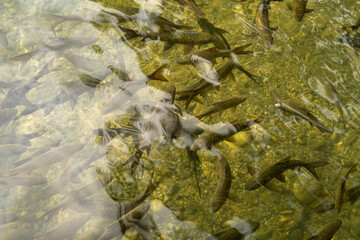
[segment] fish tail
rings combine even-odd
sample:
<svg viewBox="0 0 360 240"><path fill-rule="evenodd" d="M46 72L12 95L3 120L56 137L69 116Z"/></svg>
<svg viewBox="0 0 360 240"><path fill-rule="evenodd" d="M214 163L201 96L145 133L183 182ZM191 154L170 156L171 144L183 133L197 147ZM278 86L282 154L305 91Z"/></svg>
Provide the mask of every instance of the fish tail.
<svg viewBox="0 0 360 240"><path fill-rule="evenodd" d="M328 164L328 162L312 162L307 164L306 163L305 167L318 181L319 179L319 178L315 170L315 168L323 166Z"/></svg>
<svg viewBox="0 0 360 240"><path fill-rule="evenodd" d="M65 17L53 14L46 14L55 21L54 27L55 27L60 24L66 21L66 18Z"/></svg>
<svg viewBox="0 0 360 240"><path fill-rule="evenodd" d="M256 79L254 78L258 76L252 74L246 70L240 65L236 64L236 67L251 79L256 83L257 83Z"/></svg>
<svg viewBox="0 0 360 240"><path fill-rule="evenodd" d="M196 118L198 118L200 120L204 117L206 116L203 114L200 115L196 116Z"/></svg>
<svg viewBox="0 0 360 240"><path fill-rule="evenodd" d="M147 77L151 80L156 80L165 82L169 82L166 78L162 73L162 72L167 65L168 64L165 64L163 65Z"/></svg>
<svg viewBox="0 0 360 240"><path fill-rule="evenodd" d="M27 53L16 56L11 58L10 60L15 61L20 61L21 65L20 66L20 71L22 71L22 70L28 61L39 52L36 50L28 53Z"/></svg>
<svg viewBox="0 0 360 240"><path fill-rule="evenodd" d="M140 37L142 35L140 34L135 31L131 29L127 29L127 28L122 27L120 28L125 34L124 36L125 40L130 40L134 38Z"/></svg>
<svg viewBox="0 0 360 240"><path fill-rule="evenodd" d="M183 96L184 96L186 100L186 105L185 103L186 107L185 107L187 110L187 106L188 107L190 103L197 94L198 96L198 91L190 90L188 91L180 91L176 93Z"/></svg>
<svg viewBox="0 0 360 240"><path fill-rule="evenodd" d="M248 44L246 45L234 48L232 51L233 53L238 54L250 54L254 52L250 51L244 51L244 49L245 49L251 45L252 44Z"/></svg>
<svg viewBox="0 0 360 240"><path fill-rule="evenodd" d="M147 187L143 194L142 193L141 197L136 200L136 203L140 203L142 202L150 195L155 191L158 186L160 182L154 182L151 178Z"/></svg>

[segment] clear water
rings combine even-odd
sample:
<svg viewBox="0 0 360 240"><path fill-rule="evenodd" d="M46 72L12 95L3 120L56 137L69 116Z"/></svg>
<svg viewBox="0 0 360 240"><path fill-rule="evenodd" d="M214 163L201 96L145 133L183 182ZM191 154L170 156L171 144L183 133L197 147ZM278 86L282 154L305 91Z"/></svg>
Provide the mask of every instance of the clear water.
<svg viewBox="0 0 360 240"><path fill-rule="evenodd" d="M193 170L189 164L183 137L168 141L163 137L154 139L149 155L143 153L144 172L140 165L133 175L129 165L122 165L136 150L137 139L116 137L105 146L101 144L102 140L93 133L94 129L127 125L130 119L129 109L137 108L147 117L154 115L152 107L167 95L163 90L173 84L179 92L200 79L195 67L176 64L176 60L184 54L182 45L176 45L163 53L163 41L143 41L139 38L124 42L119 31L106 24L98 26L87 21L68 21L58 24L53 15L85 17L107 8L122 11L122 7L130 6L157 12L163 17L179 24L190 26L200 32L194 12L188 6L183 13L175 1L69 1L48 1L44 0L18 1L5 0L0 3L1 29L6 36L9 45L0 44L1 102L14 89L32 79L48 63L53 60L52 71L38 79L37 84L30 84L29 88L10 98L10 102L2 114L18 112L1 123L1 139L13 139L1 144L0 239L98 239L120 216L112 198L132 199L144 192L151 178L159 185L147 199L150 209L140 222L153 227L146 236L151 239L202 239L223 229L228 221L251 220L260 223L259 229L245 239L305 239L313 235L324 225L334 219L342 219L342 225L333 239L358 239L360 235L360 203L344 203L340 214L334 210L319 214L311 206L318 200L315 196L328 196L330 202L334 202L336 189L341 178L351 166L359 161L359 91L360 69L359 50L349 48L338 40L345 32L342 27L354 24L359 17L360 1L309 1L307 7L316 9L297 22L287 6L293 1L273 2L269 14L272 27L277 27L271 49L265 48L254 24L254 18L259 1L196 1L208 20L216 26L230 32L224 35L233 48L250 43L251 55L239 55L238 60L245 69L258 76L259 82L255 83L238 70L234 69L235 80L229 77L221 81L220 90L211 89L199 97L203 104L193 101L186 110L184 101L175 102L183 111L182 119L189 119L209 109L211 104L233 97L245 96L247 100L235 109L229 109L202 119L201 127L208 129L236 120L245 121L253 119L262 114L264 121L237 135L235 142L223 142L215 146L228 161L232 172L231 196L216 214L210 213L210 202L219 179L220 165L211 151L203 150L198 152L201 162L198 173L201 196L199 196ZM274 182L281 191L277 193L261 187L253 191L244 191L245 182L250 176L246 167L252 165L262 170L287 156L304 161L325 161L330 164L317 169L320 184L305 169L300 173L290 170L285 173L286 183ZM19 61L10 60L15 56L40 49L55 39L54 31L57 37L95 37L96 45L102 49L96 52L90 43L82 47L45 52L32 57L21 70ZM306 108L334 133L323 133L305 121L296 122L294 118L274 106L277 98L294 102ZM50 149L59 150L55 155L61 159L51 165L46 157L38 167L9 176L7 171L16 168L16 163L29 157L33 159ZM335 105L324 96L323 80L331 82L339 95L346 122L345 130ZM54 213L53 217L41 217L57 206L69 194L91 183L93 187L80 197L70 201ZM145 83L148 75L167 62L164 74L169 82L150 81ZM104 81L101 85L95 88L84 85L79 79L83 73ZM109 65L121 69L137 85L130 85L109 70ZM129 226L123 239L142 239L136 234L143 224ZM147 29L149 21L132 21L119 25L134 29ZM348 178L346 190L360 183L360 171L354 171ZM32 186L31 180L23 180L29 184L14 184L26 176L43 177L43 184ZM64 144L84 143L83 149L61 151ZM18 136L36 132L40 133L27 144ZM45 194L49 186L54 191L49 198ZM65 179L60 177L73 170L73 175ZM32 106L35 111L27 115L23 114ZM70 222L66 229L56 228ZM133 91L131 97L124 89ZM80 207L86 200L87 207ZM55 227L52 235L48 232ZM309 192L303 189L316 189ZM23 94L29 102L24 101Z"/></svg>

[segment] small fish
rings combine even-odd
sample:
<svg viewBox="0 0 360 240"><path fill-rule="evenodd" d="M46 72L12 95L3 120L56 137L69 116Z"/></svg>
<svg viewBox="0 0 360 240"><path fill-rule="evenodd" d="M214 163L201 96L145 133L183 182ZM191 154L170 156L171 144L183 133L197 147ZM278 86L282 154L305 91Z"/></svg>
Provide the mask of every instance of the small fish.
<svg viewBox="0 0 360 240"><path fill-rule="evenodd" d="M24 69L23 68L30 59L35 56L42 56L51 51L60 53L61 55L65 50L72 49L79 49L84 47L86 46L93 45L99 40L95 37L79 36L73 36L65 38L55 36L55 40L51 42L40 48L38 48L30 52L19 55L11 58L10 60L16 61L20 61L21 63L20 70Z"/></svg>
<svg viewBox="0 0 360 240"><path fill-rule="evenodd" d="M203 32L206 32L210 34L216 38L216 39L213 43L216 48L223 50L229 49L231 48L228 42L224 36L222 35L229 32L226 32L228 31L218 28L217 28L205 18L203 17L198 17L198 19L197 20L199 25Z"/></svg>
<svg viewBox="0 0 360 240"><path fill-rule="evenodd" d="M13 157L14 156L18 156L25 152L28 148L25 146L17 144L2 144L4 145L0 145L0 159Z"/></svg>
<svg viewBox="0 0 360 240"><path fill-rule="evenodd" d="M19 219L17 217L13 212L1 212L0 215L0 225L2 225L14 222Z"/></svg>
<svg viewBox="0 0 360 240"><path fill-rule="evenodd" d="M46 233L42 234L35 239L39 240L57 240L72 239L73 237L80 228L91 218L91 214L85 213L83 213L67 219L65 221L61 222L46 232Z"/></svg>
<svg viewBox="0 0 360 240"><path fill-rule="evenodd" d="M0 126L1 126L10 121L15 120L15 118L18 112L18 110L14 108L2 108L4 109L0 109Z"/></svg>
<svg viewBox="0 0 360 240"><path fill-rule="evenodd" d="M80 77L79 78L83 84L92 88L95 88L100 86L103 80L98 79L91 76L87 74L82 74L78 76Z"/></svg>
<svg viewBox="0 0 360 240"><path fill-rule="evenodd" d="M96 129L92 132L98 136L102 136L103 138L103 144L106 145L114 138L119 135L122 134L124 134L123 138L127 138L129 136L133 136L141 134L141 131L133 126L129 125L130 126L123 126L119 128L112 128Z"/></svg>
<svg viewBox="0 0 360 240"><path fill-rule="evenodd" d="M357 186L349 189L344 193L344 202L350 202L351 206L352 205L359 199L360 199L360 185Z"/></svg>
<svg viewBox="0 0 360 240"><path fill-rule="evenodd" d="M255 22L259 33L262 40L263 40L264 46L271 48L273 41L272 33L277 29L275 28L271 28L270 26L269 15L268 10L271 9L270 2L265 0L265 1L260 2L257 8L256 14L255 17Z"/></svg>
<svg viewBox="0 0 360 240"><path fill-rule="evenodd" d="M3 176L11 176L24 172L32 171L36 169L43 168L43 169L48 168L55 163L67 160L74 154L79 151L84 147L84 144L80 143L69 143L49 151L39 156L33 158L32 160L28 161L21 165L15 168L1 173L0 175Z"/></svg>
<svg viewBox="0 0 360 240"><path fill-rule="evenodd" d="M235 121L231 123L229 123L217 129L209 131L203 134L198 138L195 140L191 146L190 150L195 151L197 151L201 149L206 149L210 150L213 146L214 145L219 143L224 140L232 136L240 131L243 131L248 129L253 125L262 122L263 119L264 118L260 117L256 119L251 121L241 122Z"/></svg>
<svg viewBox="0 0 360 240"><path fill-rule="evenodd" d="M308 1L309 0L294 0L294 5L288 5L289 10L293 12L295 16L295 19L300 22L302 19L305 13L310 13L315 9L308 9L307 10L306 5Z"/></svg>
<svg viewBox="0 0 360 240"><path fill-rule="evenodd" d="M357 164L355 164L355 165L351 167L345 175L341 177L339 184L336 191L335 198L335 208L339 214L340 211L342 206L344 193L345 189L345 185L347 180L350 173L356 170Z"/></svg>
<svg viewBox="0 0 360 240"><path fill-rule="evenodd" d="M303 107L298 106L294 103L285 101L280 101L278 98L278 102L275 105L275 107L279 108L285 111L290 113L296 117L297 117L301 118L307 121L312 125L314 125L322 132L334 133L333 132L333 131L321 124L317 118L314 115L313 116L309 110Z"/></svg>
<svg viewBox="0 0 360 240"><path fill-rule="evenodd" d="M249 166L247 167L249 172L252 176L252 178L248 179L245 184L245 190L254 190L260 187L260 186L264 186L270 190L275 191L276 187L272 185L269 181L276 177L280 181L285 182L284 174L283 176L282 173L290 169L296 169L302 167L304 167L311 172L314 177L318 180L318 176L315 170L315 168L323 166L328 164L328 162L305 162L297 160L290 160L290 155L282 160L275 164L269 167L262 170L259 170Z"/></svg>
<svg viewBox="0 0 360 240"><path fill-rule="evenodd" d="M90 58L74 54L66 53L65 52L63 56L71 63L78 68L89 72L93 72L97 70L102 68L102 63L99 61L94 60Z"/></svg>
<svg viewBox="0 0 360 240"><path fill-rule="evenodd" d="M7 47L8 45L8 40L6 36L6 32L5 32L0 29L0 45L4 46L2 47Z"/></svg>
<svg viewBox="0 0 360 240"><path fill-rule="evenodd" d="M61 202L43 215L42 214L41 219L44 219L47 215L47 221L49 221L56 214L58 210L63 209L73 204L83 200L91 196L96 193L100 190L103 189L103 185L97 180L94 181L82 187L71 192L64 197L63 198Z"/></svg>
<svg viewBox="0 0 360 240"><path fill-rule="evenodd" d="M225 222L231 226L229 226L207 238L204 240L240 240L245 239L246 236L256 231L259 227L259 223L249 220L245 220L235 217L231 220Z"/></svg>
<svg viewBox="0 0 360 240"><path fill-rule="evenodd" d="M224 157L220 154L219 153L218 159L220 163L220 176L218 184L214 193L214 195L211 201L211 211L209 212L213 213L217 212L225 202L227 200L231 186L232 178L231 170L230 166Z"/></svg>
<svg viewBox="0 0 360 240"><path fill-rule="evenodd" d="M324 81L325 92L328 100L329 100L333 105L334 103L339 112L345 129L346 129L345 123L345 119L343 113L343 112L340 101L339 95L332 83L331 83L327 80Z"/></svg>
<svg viewBox="0 0 360 240"><path fill-rule="evenodd" d="M182 44L190 46L206 44L212 42L216 40L216 38L210 34L205 32L183 31L178 31L156 32L146 31L141 33L133 30L121 27L121 30L125 33L124 37L126 42L128 40L139 37L143 37L144 42L147 39L164 41L165 43L164 47L164 51L168 50L175 44Z"/></svg>
<svg viewBox="0 0 360 240"><path fill-rule="evenodd" d="M342 220L338 219L336 219L323 226L315 235L307 239L308 240L331 240L335 234L342 224Z"/></svg>
<svg viewBox="0 0 360 240"><path fill-rule="evenodd" d="M17 186L21 186L30 187L32 186L45 184L47 181L47 179L43 177L26 175L21 175L23 176L19 176L3 177L5 178L0 177L0 183L6 184L9 188L12 188Z"/></svg>
<svg viewBox="0 0 360 240"><path fill-rule="evenodd" d="M256 82L255 77L254 79L255 76L244 69L244 68L234 61L234 59L230 59L230 60L225 61L219 65L215 68L216 72L218 73L219 81L229 75L234 81L236 79L235 78L231 70L235 67L246 74L249 78ZM196 87L190 90L178 91L177 94L186 96L186 109L194 97L201 93L203 90L213 85L213 84L208 81L204 80L201 82L197 83Z"/></svg>
<svg viewBox="0 0 360 240"><path fill-rule="evenodd" d="M195 178L197 185L199 196L201 199L201 191L199 183L198 175L197 164L200 164L200 160L198 155L196 151L191 151L189 146L186 147L188 159L191 167L194 173Z"/></svg>
<svg viewBox="0 0 360 240"><path fill-rule="evenodd" d="M195 55L201 58L203 58L215 63L215 59L219 57L230 57L231 52L232 53L237 54L250 54L253 52L244 50L252 44L248 44L243 46L237 47L232 49L220 50L214 47L202 51L189 54L186 55L177 60L176 63L185 65L188 64L194 64L193 58L191 58Z"/></svg>
<svg viewBox="0 0 360 240"><path fill-rule="evenodd" d="M199 7L194 0L175 0L179 5L181 10L184 11L185 5L186 5L192 9L195 13L197 16L198 17L206 15L204 13Z"/></svg>
<svg viewBox="0 0 360 240"><path fill-rule="evenodd" d="M10 89L0 105L3 108L8 108L15 107L20 104L25 105L31 105L31 104L27 99L25 96L29 91L35 87L39 86L38 80L42 77L57 70L52 67L54 62L54 58L53 58L46 64L42 67L42 68L35 76L28 80L24 81L22 81L19 85L14 88Z"/></svg>
<svg viewBox="0 0 360 240"><path fill-rule="evenodd" d="M42 130L43 131L40 131L28 134L22 134L18 135L12 134L6 134L1 136L0 139L0 145L5 144L17 144L24 145L28 146L31 145L30 140L31 140L40 136L44 134L46 132Z"/></svg>
<svg viewBox="0 0 360 240"><path fill-rule="evenodd" d="M59 15L55 14L47 14L47 16L54 20L55 20L55 22L54 27L62 23L67 22L75 22L76 24L83 23L94 23L101 24L110 23L115 25L115 24L119 23L118 19L105 11L100 11L102 12L92 10L90 9L86 9L84 13L82 15L64 16Z"/></svg>
<svg viewBox="0 0 360 240"><path fill-rule="evenodd" d="M195 117L199 119L200 119L204 117L215 113L221 111L223 111L229 108L235 107L246 100L245 96L240 98L236 97L223 101L212 104L214 106L204 113L197 116Z"/></svg>

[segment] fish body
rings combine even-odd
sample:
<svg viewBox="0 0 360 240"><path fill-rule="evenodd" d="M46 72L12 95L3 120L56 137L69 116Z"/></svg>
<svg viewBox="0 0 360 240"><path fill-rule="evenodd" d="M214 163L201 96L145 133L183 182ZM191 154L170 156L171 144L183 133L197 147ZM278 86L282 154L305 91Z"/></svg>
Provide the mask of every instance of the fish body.
<svg viewBox="0 0 360 240"><path fill-rule="evenodd" d="M3 174L12 176L18 174L22 172L31 171L36 169L50 167L51 165L61 161L68 160L71 156L72 155L81 150L84 146L84 144L80 143L69 143L49 151L39 156L33 158L32 160L28 161L21 165L13 169L3 172Z"/></svg>
<svg viewBox="0 0 360 240"><path fill-rule="evenodd" d="M339 112L345 129L346 126L345 125L345 120L343 112L340 101L340 98L338 93L332 83L331 83L327 80L324 81L325 93L328 99L333 105L334 103Z"/></svg>
<svg viewBox="0 0 360 240"><path fill-rule="evenodd" d="M5 184L10 188L14 187L19 186L31 187L32 186L45 184L47 181L47 179L43 177L26 175L21 175L23 176L19 176L3 177L5 178L0 177L0 183L4 183Z"/></svg>
<svg viewBox="0 0 360 240"><path fill-rule="evenodd" d="M339 213L341 209L343 201L343 197L345 189L345 184L350 173L356 170L357 163L354 166L349 169L347 173L343 176L341 178L336 191L335 198L335 208L337 211Z"/></svg>
<svg viewBox="0 0 360 240"><path fill-rule="evenodd" d="M204 113L197 116L195 116L199 119L217 112L225 110L229 108L235 107L246 100L245 96L240 98L236 97L221 102L215 103L212 105L214 106Z"/></svg>
<svg viewBox="0 0 360 240"><path fill-rule="evenodd" d="M231 186L232 178L231 170L230 166L225 158L221 155L220 156L219 154L218 159L220 163L220 176L218 184L215 190L214 195L211 201L211 211L209 212L213 213L217 212L225 202L227 200Z"/></svg>
<svg viewBox="0 0 360 240"><path fill-rule="evenodd" d="M224 36L223 35L224 33L228 33L227 31L219 28L217 28L205 18L203 17L198 17L198 24L203 31L208 33L215 37L216 39L213 43L216 48L221 49L229 49L231 48L228 42Z"/></svg>
<svg viewBox="0 0 360 240"><path fill-rule="evenodd" d="M271 47L273 43L272 30L270 27L269 22L269 15L268 10L272 8L271 7L266 1L263 1L258 5L255 17L255 22L261 38L263 40L264 46L268 47L269 48Z"/></svg>
<svg viewBox="0 0 360 240"><path fill-rule="evenodd" d="M2 47L7 47L8 45L8 40L6 36L6 33L0 29L0 45L4 46Z"/></svg>
<svg viewBox="0 0 360 240"><path fill-rule="evenodd" d="M316 126L321 132L324 132L333 133L333 131L321 124L315 116L313 116L309 110L303 107L298 106L295 104L291 102L281 101L280 100L274 105L277 107L287 112L288 112L297 117L299 117L307 121L311 124Z"/></svg>
<svg viewBox="0 0 360 240"><path fill-rule="evenodd" d="M349 189L344 193L344 202L350 202L350 204L354 204L359 198L360 200L360 185L357 186Z"/></svg>
<svg viewBox="0 0 360 240"><path fill-rule="evenodd" d="M12 120L15 120L15 118L18 112L18 110L14 108L2 108L4 109L0 109L0 126L1 126L8 122Z"/></svg>
<svg viewBox="0 0 360 240"><path fill-rule="evenodd" d="M221 57L230 57L231 53L238 54L250 54L253 52L249 51L245 51L246 48L252 44L248 44L243 46L242 46L231 49L227 49L223 50L214 48L207 49L202 51L189 54L186 55L177 60L177 63L180 64L186 65L187 64L193 64L193 59L192 59L194 55L198 56L198 57L206 59L210 61L214 61L216 58Z"/></svg>
<svg viewBox="0 0 360 240"><path fill-rule="evenodd" d="M17 156L23 153L27 150L27 147L22 145L16 144L2 144L4 145L0 145L0 159L14 157L12 156Z"/></svg>
<svg viewBox="0 0 360 240"><path fill-rule="evenodd" d="M200 198L201 196L201 191L199 183L198 174L197 164L200 164L200 160L198 155L196 151L191 151L189 146L186 147L188 159L191 167L194 173L195 178L197 185L199 196Z"/></svg>
<svg viewBox="0 0 360 240"><path fill-rule="evenodd" d="M91 214L86 213L84 214L79 214L64 221L55 226L49 230L45 233L37 237L37 240L62 240L68 238L72 238L73 235L91 218Z"/></svg>
<svg viewBox="0 0 360 240"><path fill-rule="evenodd" d="M169 43L165 50L169 49L173 44L198 45L200 45L212 42L216 40L215 37L210 34L205 32L183 31L179 31L155 32L147 31L143 33L139 33L129 29L121 28L125 33L125 38L129 40L133 38L139 37L143 37L145 39L159 40Z"/></svg>
<svg viewBox="0 0 360 240"><path fill-rule="evenodd" d="M306 162L295 160L290 160L290 157L287 157L279 162L269 167L259 171L252 168L248 167L249 172L254 176L246 181L245 186L245 190L254 190L258 188L263 185L265 185L274 178L283 178L282 173L290 169L294 169L304 167L310 171L317 180L318 178L317 174L314 168L323 166L329 163L327 162Z"/></svg>
<svg viewBox="0 0 360 240"><path fill-rule="evenodd" d="M249 129L249 127L255 124L259 123L264 119L260 118L258 118L252 121L241 122L237 122L229 123L215 130L211 131L209 131L203 134L193 142L190 149L193 151L197 151L201 149L206 149L211 150L212 146L226 139L239 132L239 131L243 131Z"/></svg>
<svg viewBox="0 0 360 240"><path fill-rule="evenodd" d="M259 227L259 223L250 220L248 221L242 219L236 218L232 220L226 222L231 225L216 233L211 236L208 237L204 240L240 240L245 239L246 236L256 231Z"/></svg>
<svg viewBox="0 0 360 240"><path fill-rule="evenodd" d="M307 10L306 5L308 1L309 0L294 0L294 5L292 6L288 5L288 7L292 12L293 10L294 15L296 20L300 22L302 19L305 13L309 13L313 11L313 9L308 9Z"/></svg>
<svg viewBox="0 0 360 240"><path fill-rule="evenodd" d="M194 0L175 0L179 5L182 10L184 10L185 5L191 8L199 18L199 16L203 16L205 15L204 13L199 7Z"/></svg>
<svg viewBox="0 0 360 240"><path fill-rule="evenodd" d="M315 235L307 239L308 240L331 240L337 231L341 226L342 224L342 220L338 219L336 219L323 226Z"/></svg>

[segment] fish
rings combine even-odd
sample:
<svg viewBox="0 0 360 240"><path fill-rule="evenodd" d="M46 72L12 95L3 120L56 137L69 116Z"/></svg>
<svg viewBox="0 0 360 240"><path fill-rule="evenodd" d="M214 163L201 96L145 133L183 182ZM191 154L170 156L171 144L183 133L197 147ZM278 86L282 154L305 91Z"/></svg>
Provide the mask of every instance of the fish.
<svg viewBox="0 0 360 240"><path fill-rule="evenodd" d="M149 25L150 29L153 29L152 24L155 24L159 26L161 30L182 29L190 29L194 28L190 26L180 25L175 23L167 19L160 16L159 13L146 11L146 10L138 8L126 6L122 6L118 8L122 11L116 11L110 10L112 11L103 10L101 11L116 17L119 23L128 22L134 20L139 21L143 21L147 24Z"/></svg>
<svg viewBox="0 0 360 240"><path fill-rule="evenodd" d="M199 183L198 175L197 164L200 164L200 160L198 155L196 151L191 151L189 146L186 147L188 159L191 167L194 173L195 178L198 190L199 196L201 199L201 191Z"/></svg>
<svg viewBox="0 0 360 240"><path fill-rule="evenodd" d="M245 51L245 49L249 47L252 44L246 44L246 45L238 47L232 49L228 49L222 50L215 47L210 48L205 50L188 54L182 57L178 60L175 63L185 65L190 64L194 64L193 58L191 58L195 55L201 58L206 59L214 63L215 63L215 59L219 57L230 57L231 52L232 53L237 54L250 54L254 52L250 51Z"/></svg>
<svg viewBox="0 0 360 240"><path fill-rule="evenodd" d="M352 205L360 198L360 185L357 186L349 189L344 193L344 203L346 202L350 202L351 206Z"/></svg>
<svg viewBox="0 0 360 240"><path fill-rule="evenodd" d="M204 239L206 240L240 240L245 239L246 236L256 231L259 227L259 223L253 221L249 221L241 220L242 221L241 223L237 223L233 226L229 226L216 233L208 237ZM231 221L226 221L229 222L234 220L229 220Z"/></svg>
<svg viewBox="0 0 360 240"><path fill-rule="evenodd" d="M7 47L8 45L8 40L6 36L7 32L4 32L4 31L0 29L0 45L4 46L2 47Z"/></svg>
<svg viewBox="0 0 360 240"><path fill-rule="evenodd" d="M15 118L18 112L18 110L14 108L2 108L4 109L0 109L0 127L6 123L10 121L15 120Z"/></svg>
<svg viewBox="0 0 360 240"><path fill-rule="evenodd" d="M57 70L58 69L52 68L55 58L54 58L49 61L49 62L45 64L42 68L35 76L28 80L23 81L17 86L9 90L7 94L3 100L0 105L0 107L5 108L13 108L20 104L25 105L31 105L31 104L27 99L25 96L29 91L35 87L39 86L38 80L42 77Z"/></svg>
<svg viewBox="0 0 360 240"><path fill-rule="evenodd" d="M91 167L90 164L96 160L104 156L106 154L102 153L101 154L98 150L87 160L82 162L75 167L70 166L59 176L44 189L41 194L41 199L44 200L48 199L54 195L55 195L63 190L66 186L68 184L75 181L77 176L82 172Z"/></svg>
<svg viewBox="0 0 360 240"><path fill-rule="evenodd" d="M280 181L284 182L285 180L284 176L282 173L290 169L296 169L301 167L305 167L317 180L320 180L315 170L315 168L324 166L328 164L328 162L321 161L317 162L305 162L297 160L291 160L289 156L274 164L262 170L259 170L249 166L247 166L248 171L252 176L252 178L248 179L245 184L245 190L254 190L260 187L260 186L264 186L270 190L277 191L275 187L269 181L276 177Z"/></svg>
<svg viewBox="0 0 360 240"><path fill-rule="evenodd" d="M93 130L93 133L97 135L98 136L102 136L103 138L103 145L107 145L112 139L121 134L124 134L123 138L127 138L129 136L137 136L142 133L141 132L141 131L133 126L129 125L130 126L124 126L117 128L101 128Z"/></svg>
<svg viewBox="0 0 360 240"><path fill-rule="evenodd" d="M294 5L287 4L289 5L288 6L289 10L293 12L296 20L299 22L301 21L305 13L310 13L315 9L308 9L307 10L306 5L308 1L309 0L294 0Z"/></svg>
<svg viewBox="0 0 360 240"><path fill-rule="evenodd" d="M0 178L0 182L1 184L5 184L9 187L7 188L12 188L17 186L21 186L30 187L32 186L45 184L47 181L47 179L43 177L37 176L25 175L21 175L21 176L1 177Z"/></svg>
<svg viewBox="0 0 360 240"><path fill-rule="evenodd" d="M246 100L246 97L234 97L236 98L227 99L227 100L215 103L213 103L213 107L204 113L203 113L199 115L195 117L199 119L212 114L217 112L225 110L229 108L235 107Z"/></svg>
<svg viewBox="0 0 360 240"><path fill-rule="evenodd" d="M230 46L230 45L226 39L223 35L223 34L228 33L227 31L216 27L211 23L204 17L198 17L197 21L199 25L203 32L206 32L210 34L216 38L216 40L212 42L216 48L223 50L232 48Z"/></svg>
<svg viewBox="0 0 360 240"><path fill-rule="evenodd" d="M332 221L323 226L315 235L307 239L308 240L331 240L342 224L342 220L338 219L336 219Z"/></svg>
<svg viewBox="0 0 360 240"><path fill-rule="evenodd" d="M347 180L350 173L355 171L357 166L357 164L356 164L352 166L344 176L342 176L338 185L335 196L335 208L338 213L340 212L342 206L344 193L345 189L345 185Z"/></svg>
<svg viewBox="0 0 360 240"><path fill-rule="evenodd" d="M59 204L58 204L40 217L40 219L45 219L46 216L48 222L56 213L56 212L69 206L85 199L91 196L100 190L103 189L103 185L97 180L96 180L82 187L71 192L64 197L63 198Z"/></svg>
<svg viewBox="0 0 360 240"><path fill-rule="evenodd" d="M85 36L74 36L63 38L64 37L59 37L55 35L55 39L51 42L47 44L44 44L44 46L36 49L30 52L26 53L16 56L13 57L9 60L16 61L20 61L21 65L20 66L20 71L23 69L26 64L32 57L37 56L42 56L46 54L48 52L56 52L60 54L61 55L65 50L72 49L80 49L86 46L93 45L99 40L95 37Z"/></svg>
<svg viewBox="0 0 360 240"><path fill-rule="evenodd" d="M93 72L99 69L101 69L102 63L99 61L94 60L90 58L79 55L67 53L64 53L63 56L71 63L78 68L89 72Z"/></svg>
<svg viewBox="0 0 360 240"><path fill-rule="evenodd" d="M23 153L29 149L25 146L18 144L2 144L4 145L0 145L0 159L13 157L14 156L18 156L22 154Z"/></svg>
<svg viewBox="0 0 360 240"><path fill-rule="evenodd" d="M127 28L121 27L120 29L125 33L124 37L124 41L134 39L132 38L142 37L144 42L147 39L164 41L165 43L164 48L164 52L171 48L175 44L182 44L187 45L191 47L195 45L200 45L210 43L216 40L216 38L210 34L205 32L185 31L177 31L179 30L174 31L156 32L146 31L141 33Z"/></svg>
<svg viewBox="0 0 360 240"><path fill-rule="evenodd" d="M275 107L279 108L285 111L290 113L296 117L301 118L307 121L312 125L314 125L322 132L334 133L333 132L333 131L321 124L317 118L313 115L311 113L308 109L299 106L292 102L284 101L277 99L278 101L279 102L275 103Z"/></svg>
<svg viewBox="0 0 360 240"><path fill-rule="evenodd" d="M72 239L73 237L80 228L88 222L91 217L91 214L86 213L82 213L67 219L60 223L56 225L45 233L42 234L36 237L37 240L55 240Z"/></svg>
<svg viewBox="0 0 360 240"><path fill-rule="evenodd" d="M198 17L205 16L204 12L202 11L196 3L195 0L175 0L179 5L181 10L184 11L185 5L186 5L192 9L195 13L197 16Z"/></svg>
<svg viewBox="0 0 360 240"><path fill-rule="evenodd" d="M328 99L333 105L334 103L339 112L344 126L344 129L346 129L345 122L346 124L340 101L339 95L332 83L331 83L327 80L324 81L325 93Z"/></svg>
<svg viewBox="0 0 360 240"><path fill-rule="evenodd" d="M360 48L360 34L356 32L353 28L348 28L347 31L348 31L346 35L342 36L339 40L346 44L350 45L352 47L356 48Z"/></svg>
<svg viewBox="0 0 360 240"><path fill-rule="evenodd" d="M256 76L252 74L247 71L241 66L237 64L234 60L235 59L232 59L225 61L219 65L215 68L216 72L218 73L219 81L229 75L233 79L235 79L234 74L233 76L232 69L235 67L239 69L239 70L243 72L251 79L256 82L256 81L254 77ZM194 97L201 93L203 90L213 85L213 84L205 80L202 80L202 81L195 84L193 89L178 91L177 94L186 96L186 107L186 109Z"/></svg>
<svg viewBox="0 0 360 240"><path fill-rule="evenodd" d="M219 153L218 159L220 163L220 176L218 184L215 190L214 195L211 201L211 208L210 212L213 213L217 212L225 202L227 200L231 186L232 181L232 177L231 170L230 166L224 157L220 154Z"/></svg>
<svg viewBox="0 0 360 240"><path fill-rule="evenodd" d="M259 3L255 16L255 22L259 33L261 38L263 41L265 47L271 48L271 47L273 43L273 38L272 33L277 29L275 28L271 28L270 26L269 15L268 10L271 9L270 3L271 2L266 0Z"/></svg>
<svg viewBox="0 0 360 240"><path fill-rule="evenodd" d="M189 150L196 151L203 149L207 149L208 150L212 149L213 145L217 144L226 139L232 136L240 131L248 130L252 125L260 123L263 119L262 117L258 117L257 119L250 121L243 122L235 121L231 123L229 123L217 129L209 131L203 134L198 138L194 141Z"/></svg>
<svg viewBox="0 0 360 240"><path fill-rule="evenodd" d="M103 80L98 79L91 76L87 74L83 74L79 75L79 78L81 82L85 85L89 87L94 88L101 86Z"/></svg>
<svg viewBox="0 0 360 240"><path fill-rule="evenodd" d="M13 134L5 134L0 137L0 145L5 144L15 144L24 145L28 146L31 145L30 140L31 140L40 136L44 134L46 132L43 130L40 131L28 134L21 134L17 135Z"/></svg>
<svg viewBox="0 0 360 240"><path fill-rule="evenodd" d="M3 225L14 222L18 220L18 217L12 212L1 212L0 215L0 225Z"/></svg>
<svg viewBox="0 0 360 240"><path fill-rule="evenodd" d="M65 144L57 148L53 149L34 158L10 170L2 172L0 176L12 176L24 172L32 171L36 169L42 168L43 169L48 168L55 163L67 160L74 154L82 149L85 145L81 143L77 142ZM44 171L47 172L47 170Z"/></svg>

